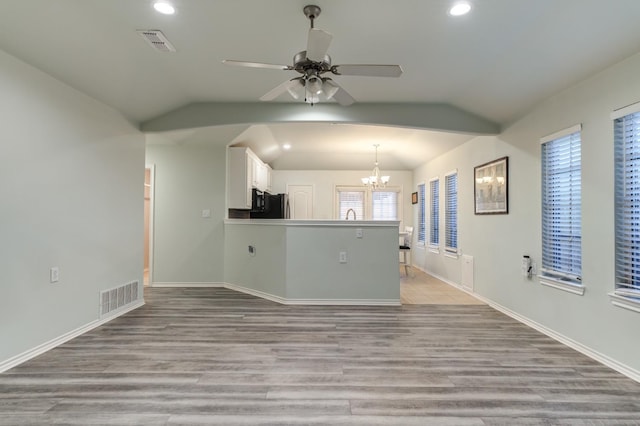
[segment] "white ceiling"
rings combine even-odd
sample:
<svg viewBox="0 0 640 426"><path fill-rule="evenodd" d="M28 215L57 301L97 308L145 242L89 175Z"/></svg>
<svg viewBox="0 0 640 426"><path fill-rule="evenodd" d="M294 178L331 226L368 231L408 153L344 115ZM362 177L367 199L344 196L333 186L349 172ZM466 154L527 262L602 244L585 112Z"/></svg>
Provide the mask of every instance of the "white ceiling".
<svg viewBox="0 0 640 426"><path fill-rule="evenodd" d="M460 18L448 17L447 10L454 0L317 0L322 12L314 25L334 35L329 51L334 63L377 63L402 65L404 73L400 78L334 77L360 103L448 104L504 126L520 117L541 100L639 51L640 35L640 0L472 0L472 13ZM293 71L236 68L222 65L223 58L289 64L294 54L305 48L308 23L301 9L312 0L173 0L178 13L169 17L154 12L150 0L0 0L0 48L83 92L119 110L128 119L138 124L194 102L253 102L276 85L296 75ZM252 146L277 168L311 168L340 163L343 168L358 168L365 157L373 159L373 143L381 143L381 166L391 168L413 168L419 155L425 160L470 139L470 135L454 135L428 131L366 126L318 124L265 124L257 126L218 126L213 128L170 132L149 138L179 143L228 142L233 140ZM161 29L177 49L176 53L160 53L151 49L136 33L136 29ZM279 147L285 140L294 144L294 149L284 154ZM291 102L284 97L277 101Z"/></svg>

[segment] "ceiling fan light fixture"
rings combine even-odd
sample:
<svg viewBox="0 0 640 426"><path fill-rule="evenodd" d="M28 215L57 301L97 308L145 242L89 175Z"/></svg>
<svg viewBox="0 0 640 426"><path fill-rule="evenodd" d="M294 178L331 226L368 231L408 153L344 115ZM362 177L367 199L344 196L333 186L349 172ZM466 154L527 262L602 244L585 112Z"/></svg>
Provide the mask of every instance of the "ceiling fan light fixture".
<svg viewBox="0 0 640 426"><path fill-rule="evenodd" d="M312 76L308 78L307 77L306 83L307 91L310 92L315 95L318 95L322 93L323 87L322 79L320 77L316 76Z"/></svg>
<svg viewBox="0 0 640 426"><path fill-rule="evenodd" d="M467 1L461 1L454 3L450 9L449 10L449 14L452 16L461 16L466 14L470 12L471 8L471 4Z"/></svg>
<svg viewBox="0 0 640 426"><path fill-rule="evenodd" d="M330 79L325 79L322 86L322 90L324 93L327 99L331 99L336 94L339 89L339 87L333 83Z"/></svg>

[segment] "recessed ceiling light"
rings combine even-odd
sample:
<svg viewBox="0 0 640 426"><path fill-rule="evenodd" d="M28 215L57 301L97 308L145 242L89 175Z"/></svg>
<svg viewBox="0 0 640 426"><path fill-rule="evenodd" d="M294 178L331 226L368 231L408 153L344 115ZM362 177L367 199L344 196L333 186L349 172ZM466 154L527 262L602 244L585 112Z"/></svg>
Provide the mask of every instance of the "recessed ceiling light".
<svg viewBox="0 0 640 426"><path fill-rule="evenodd" d="M170 4L166 2L162 1L159 1L154 3L153 7L154 7L156 11L161 12L159 13L170 15L175 13L175 8Z"/></svg>
<svg viewBox="0 0 640 426"><path fill-rule="evenodd" d="M283 144L282 147L284 150L289 150L291 147L291 145L287 143L285 144Z"/></svg>
<svg viewBox="0 0 640 426"><path fill-rule="evenodd" d="M471 5L469 2L463 1L462 2L458 2L456 3L450 8L449 13L452 16L459 16L467 14L471 9Z"/></svg>

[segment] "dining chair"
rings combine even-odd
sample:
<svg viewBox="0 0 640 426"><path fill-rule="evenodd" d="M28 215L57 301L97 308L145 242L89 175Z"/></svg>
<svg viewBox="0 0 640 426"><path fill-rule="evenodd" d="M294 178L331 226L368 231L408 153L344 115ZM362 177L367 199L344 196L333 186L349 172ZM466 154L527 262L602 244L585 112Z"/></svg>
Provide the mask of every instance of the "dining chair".
<svg viewBox="0 0 640 426"><path fill-rule="evenodd" d="M399 245L399 251L401 255L400 265L404 265L405 273L408 277L411 266L411 246L412 242L413 226L405 226L402 244Z"/></svg>

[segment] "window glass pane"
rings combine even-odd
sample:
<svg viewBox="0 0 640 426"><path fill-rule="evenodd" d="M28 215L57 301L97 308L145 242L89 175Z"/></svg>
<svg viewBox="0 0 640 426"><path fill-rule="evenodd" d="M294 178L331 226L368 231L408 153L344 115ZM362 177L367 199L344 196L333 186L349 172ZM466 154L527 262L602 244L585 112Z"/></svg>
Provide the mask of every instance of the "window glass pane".
<svg viewBox="0 0 640 426"><path fill-rule="evenodd" d="M581 137L580 132L576 132L542 144L542 274L557 279L581 283Z"/></svg>
<svg viewBox="0 0 640 426"><path fill-rule="evenodd" d="M457 173L445 176L445 234L446 238L445 245L445 249L451 251L457 251L458 244L457 225Z"/></svg>
<svg viewBox="0 0 640 426"><path fill-rule="evenodd" d="M424 243L426 236L426 231L425 198L425 184L420 184L418 187L418 202L419 200L418 209L418 242Z"/></svg>
<svg viewBox="0 0 640 426"><path fill-rule="evenodd" d="M364 191L338 191L339 219L345 219L348 211L350 220L354 219L354 212L355 214L355 219L360 220L364 220Z"/></svg>
<svg viewBox="0 0 640 426"><path fill-rule="evenodd" d="M435 179L430 182L430 218L429 225L430 223L429 243L435 246L439 245L439 179Z"/></svg>
<svg viewBox="0 0 640 426"><path fill-rule="evenodd" d="M372 220L398 220L398 192L392 191L373 191L372 196Z"/></svg>
<svg viewBox="0 0 640 426"><path fill-rule="evenodd" d="M614 120L615 157L615 241L616 279L616 293L625 296L640 298L640 111Z"/></svg>

